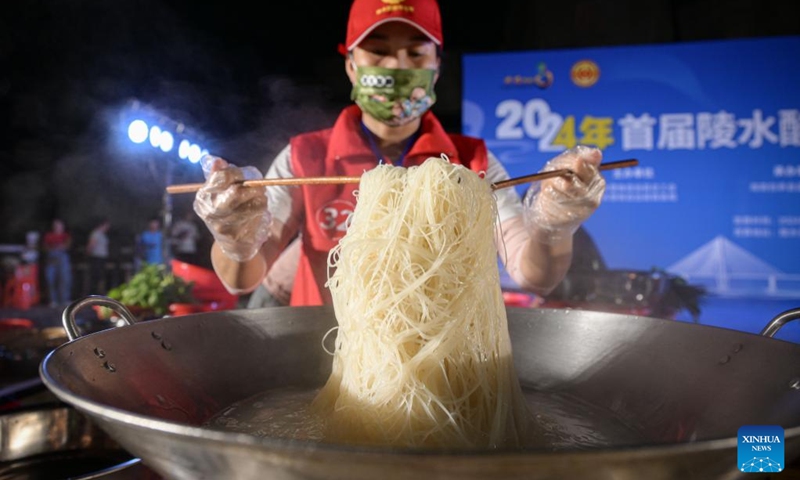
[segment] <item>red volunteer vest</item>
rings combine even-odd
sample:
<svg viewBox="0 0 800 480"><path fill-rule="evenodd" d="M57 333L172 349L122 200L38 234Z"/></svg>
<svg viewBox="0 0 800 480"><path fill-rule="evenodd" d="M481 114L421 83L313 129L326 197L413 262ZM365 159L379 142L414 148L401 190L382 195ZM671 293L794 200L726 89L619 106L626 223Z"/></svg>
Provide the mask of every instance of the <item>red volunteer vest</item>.
<svg viewBox="0 0 800 480"><path fill-rule="evenodd" d="M328 275L327 265L328 253L344 235L346 222L355 207L354 191L359 187L355 184L341 185L320 185L302 186L305 218L301 230L303 236L302 249L290 304L296 306L331 304L331 296L325 285ZM361 128L361 111L357 105L353 105L344 109L332 128L298 135L290 139L292 172L298 177L315 176L358 176L377 166L377 160ZM483 140L456 134L448 134L433 114L429 112L423 115L418 138L404 158L403 167L417 166L429 157L438 157L445 153L452 163L461 164L476 172L485 172L488 166L488 153Z"/></svg>

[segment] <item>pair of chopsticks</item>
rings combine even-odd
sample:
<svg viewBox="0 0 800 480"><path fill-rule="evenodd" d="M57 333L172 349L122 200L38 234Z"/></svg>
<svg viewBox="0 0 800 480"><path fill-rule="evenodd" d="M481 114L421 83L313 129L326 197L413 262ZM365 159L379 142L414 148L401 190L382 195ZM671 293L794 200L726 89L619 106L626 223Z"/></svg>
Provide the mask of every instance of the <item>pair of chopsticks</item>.
<svg viewBox="0 0 800 480"><path fill-rule="evenodd" d="M360 176L338 176L334 177L310 177L274 178L244 181L240 184L246 187L263 186L281 186L343 184L356 184L360 182ZM574 171L567 169L559 169L518 177L498 182L492 185L492 189L500 189L559 176L569 176L574 175ZM165 189L169 194L192 193L197 191L205 184L201 183L170 185ZM635 166L639 164L638 159L628 159L600 164L598 169L602 171Z"/></svg>

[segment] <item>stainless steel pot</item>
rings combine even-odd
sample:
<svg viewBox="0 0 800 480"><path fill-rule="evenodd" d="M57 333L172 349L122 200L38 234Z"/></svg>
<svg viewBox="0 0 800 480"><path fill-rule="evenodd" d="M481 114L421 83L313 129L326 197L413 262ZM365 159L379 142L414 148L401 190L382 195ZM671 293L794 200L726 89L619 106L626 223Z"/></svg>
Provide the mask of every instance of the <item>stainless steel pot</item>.
<svg viewBox="0 0 800 480"><path fill-rule="evenodd" d="M778 316L761 335L673 321L600 312L509 308L509 325L517 370L525 392L537 400L535 411L543 443L520 451L447 451L365 448L253 435L206 426L209 419L239 401L267 391L289 387L311 390L322 385L329 375L332 360L319 343L336 322L330 307L284 307L207 313L154 320L78 337L65 310L65 324L72 340L51 352L41 365L41 377L55 395L90 416L107 433L159 474L169 479L264 478L289 479L579 479L732 479L741 476L737 467L737 430L744 425L781 425L785 430L786 462L800 457L800 346L769 337L786 322L800 316L800 310Z"/></svg>

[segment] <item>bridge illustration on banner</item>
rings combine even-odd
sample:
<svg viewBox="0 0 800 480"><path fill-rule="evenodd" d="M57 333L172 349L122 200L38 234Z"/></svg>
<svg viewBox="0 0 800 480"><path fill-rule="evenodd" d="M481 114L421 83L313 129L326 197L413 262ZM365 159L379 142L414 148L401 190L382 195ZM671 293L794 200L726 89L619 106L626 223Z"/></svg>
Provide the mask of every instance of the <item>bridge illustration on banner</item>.
<svg viewBox="0 0 800 480"><path fill-rule="evenodd" d="M800 298L800 274L786 274L725 237L720 235L700 247L682 259L668 267L666 270L682 277L688 282L702 285L711 293L722 296L736 296L753 294L777 297Z"/></svg>
<svg viewBox="0 0 800 480"><path fill-rule="evenodd" d="M762 472L770 472L774 473L781 472L782 468L781 464L772 460L768 457L755 457L743 463L739 469L743 472L751 473Z"/></svg>

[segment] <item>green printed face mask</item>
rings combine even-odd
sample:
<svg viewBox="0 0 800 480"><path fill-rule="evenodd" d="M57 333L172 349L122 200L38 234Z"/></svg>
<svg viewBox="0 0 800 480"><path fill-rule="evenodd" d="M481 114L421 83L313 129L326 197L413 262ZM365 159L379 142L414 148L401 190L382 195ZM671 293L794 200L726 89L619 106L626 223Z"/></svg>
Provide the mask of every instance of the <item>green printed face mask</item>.
<svg viewBox="0 0 800 480"><path fill-rule="evenodd" d="M431 107L435 101L435 96L433 88L436 70L430 69L395 69L369 66L365 67L356 67L357 80L352 89L351 98L362 110L378 120L390 126L397 126L405 124L419 117Z"/></svg>

